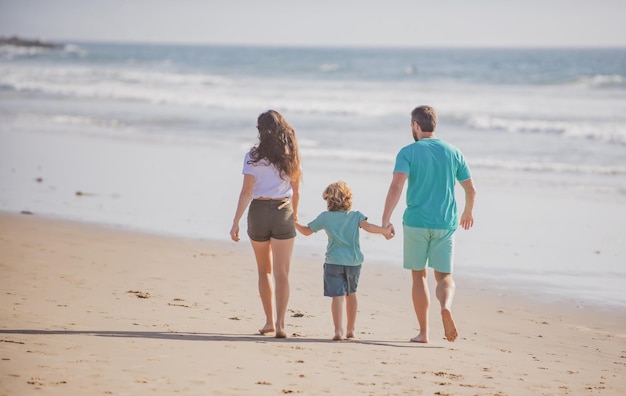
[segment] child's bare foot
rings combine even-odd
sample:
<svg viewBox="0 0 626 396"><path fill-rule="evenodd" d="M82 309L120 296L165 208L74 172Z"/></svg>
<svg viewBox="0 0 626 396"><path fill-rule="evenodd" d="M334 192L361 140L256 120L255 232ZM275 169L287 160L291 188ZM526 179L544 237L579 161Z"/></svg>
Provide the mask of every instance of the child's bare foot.
<svg viewBox="0 0 626 396"><path fill-rule="evenodd" d="M457 329L456 329L454 320L453 320L451 312L447 309L443 309L441 312L445 335L447 340L450 342L454 342L457 339L458 335Z"/></svg>
<svg viewBox="0 0 626 396"><path fill-rule="evenodd" d="M275 330L275 329L273 325L266 325L261 329L259 329L259 333L262 335L264 335L268 333L274 332Z"/></svg>
<svg viewBox="0 0 626 396"><path fill-rule="evenodd" d="M285 331L281 330L277 330L275 336L277 338L287 338L287 335Z"/></svg>
<svg viewBox="0 0 626 396"><path fill-rule="evenodd" d="M422 343L428 343L428 336L425 334L424 334L421 333L416 336L410 339L411 342Z"/></svg>

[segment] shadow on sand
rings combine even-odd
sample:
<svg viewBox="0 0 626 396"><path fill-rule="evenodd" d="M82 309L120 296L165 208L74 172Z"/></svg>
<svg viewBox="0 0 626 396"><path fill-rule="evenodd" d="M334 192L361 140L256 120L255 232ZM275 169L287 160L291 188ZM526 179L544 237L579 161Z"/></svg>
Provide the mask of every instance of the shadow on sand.
<svg viewBox="0 0 626 396"><path fill-rule="evenodd" d="M344 343L407 348L444 348L441 346L436 346L428 344L422 344L405 341L386 341L376 340L354 339L339 341L334 341L330 339L312 338L303 337L299 335L293 335L287 338L281 339L266 335L252 334L197 333L169 332L125 331L100 331L78 330L53 330L6 329L0 330L0 334L45 335L84 335L106 337L137 338L190 341L244 342L273 343ZM0 342L17 342L10 340L0 340Z"/></svg>

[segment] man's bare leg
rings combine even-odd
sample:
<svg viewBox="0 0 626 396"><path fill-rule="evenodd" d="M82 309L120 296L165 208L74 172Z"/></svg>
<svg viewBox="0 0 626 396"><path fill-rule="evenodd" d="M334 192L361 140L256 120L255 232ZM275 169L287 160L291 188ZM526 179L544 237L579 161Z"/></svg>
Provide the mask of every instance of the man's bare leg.
<svg viewBox="0 0 626 396"><path fill-rule="evenodd" d="M411 338L411 342L428 343L428 312L430 300L427 279L427 271L426 269L418 271L412 270L412 297L414 308L420 328L419 333L416 337Z"/></svg>
<svg viewBox="0 0 626 396"><path fill-rule="evenodd" d="M455 283L451 273L443 273L435 271L435 277L437 282L436 295L440 302L442 319L446 339L451 342L455 341L458 337L458 333L452 316L451 309L455 291Z"/></svg>

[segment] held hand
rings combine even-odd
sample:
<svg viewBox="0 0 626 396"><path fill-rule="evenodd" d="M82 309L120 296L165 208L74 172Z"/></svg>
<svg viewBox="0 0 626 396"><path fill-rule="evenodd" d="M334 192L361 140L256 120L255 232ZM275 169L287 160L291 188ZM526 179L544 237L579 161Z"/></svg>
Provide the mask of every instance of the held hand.
<svg viewBox="0 0 626 396"><path fill-rule="evenodd" d="M230 234L232 240L236 242L237 242L240 240L239 235L239 225L235 223L234 223L231 229Z"/></svg>
<svg viewBox="0 0 626 396"><path fill-rule="evenodd" d="M385 227L385 232L383 233L384 237L388 240L392 239L395 235L395 230L392 224L390 224Z"/></svg>
<svg viewBox="0 0 626 396"><path fill-rule="evenodd" d="M470 229L473 225L474 221L472 213L466 213L464 212L461 217L460 224L462 228L466 230Z"/></svg>

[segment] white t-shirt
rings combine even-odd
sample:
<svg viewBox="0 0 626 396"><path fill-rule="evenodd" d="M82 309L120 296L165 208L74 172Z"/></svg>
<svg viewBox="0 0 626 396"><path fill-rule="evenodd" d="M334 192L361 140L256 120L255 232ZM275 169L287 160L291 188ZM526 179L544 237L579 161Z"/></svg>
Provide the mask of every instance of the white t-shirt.
<svg viewBox="0 0 626 396"><path fill-rule="evenodd" d="M293 195L293 190L289 179L285 180L281 178L279 172L274 165L270 164L267 160L262 160L255 164L250 164L250 152L247 152L244 158L242 174L249 174L254 176L255 180L252 199L255 199L263 197L272 199L290 197Z"/></svg>

